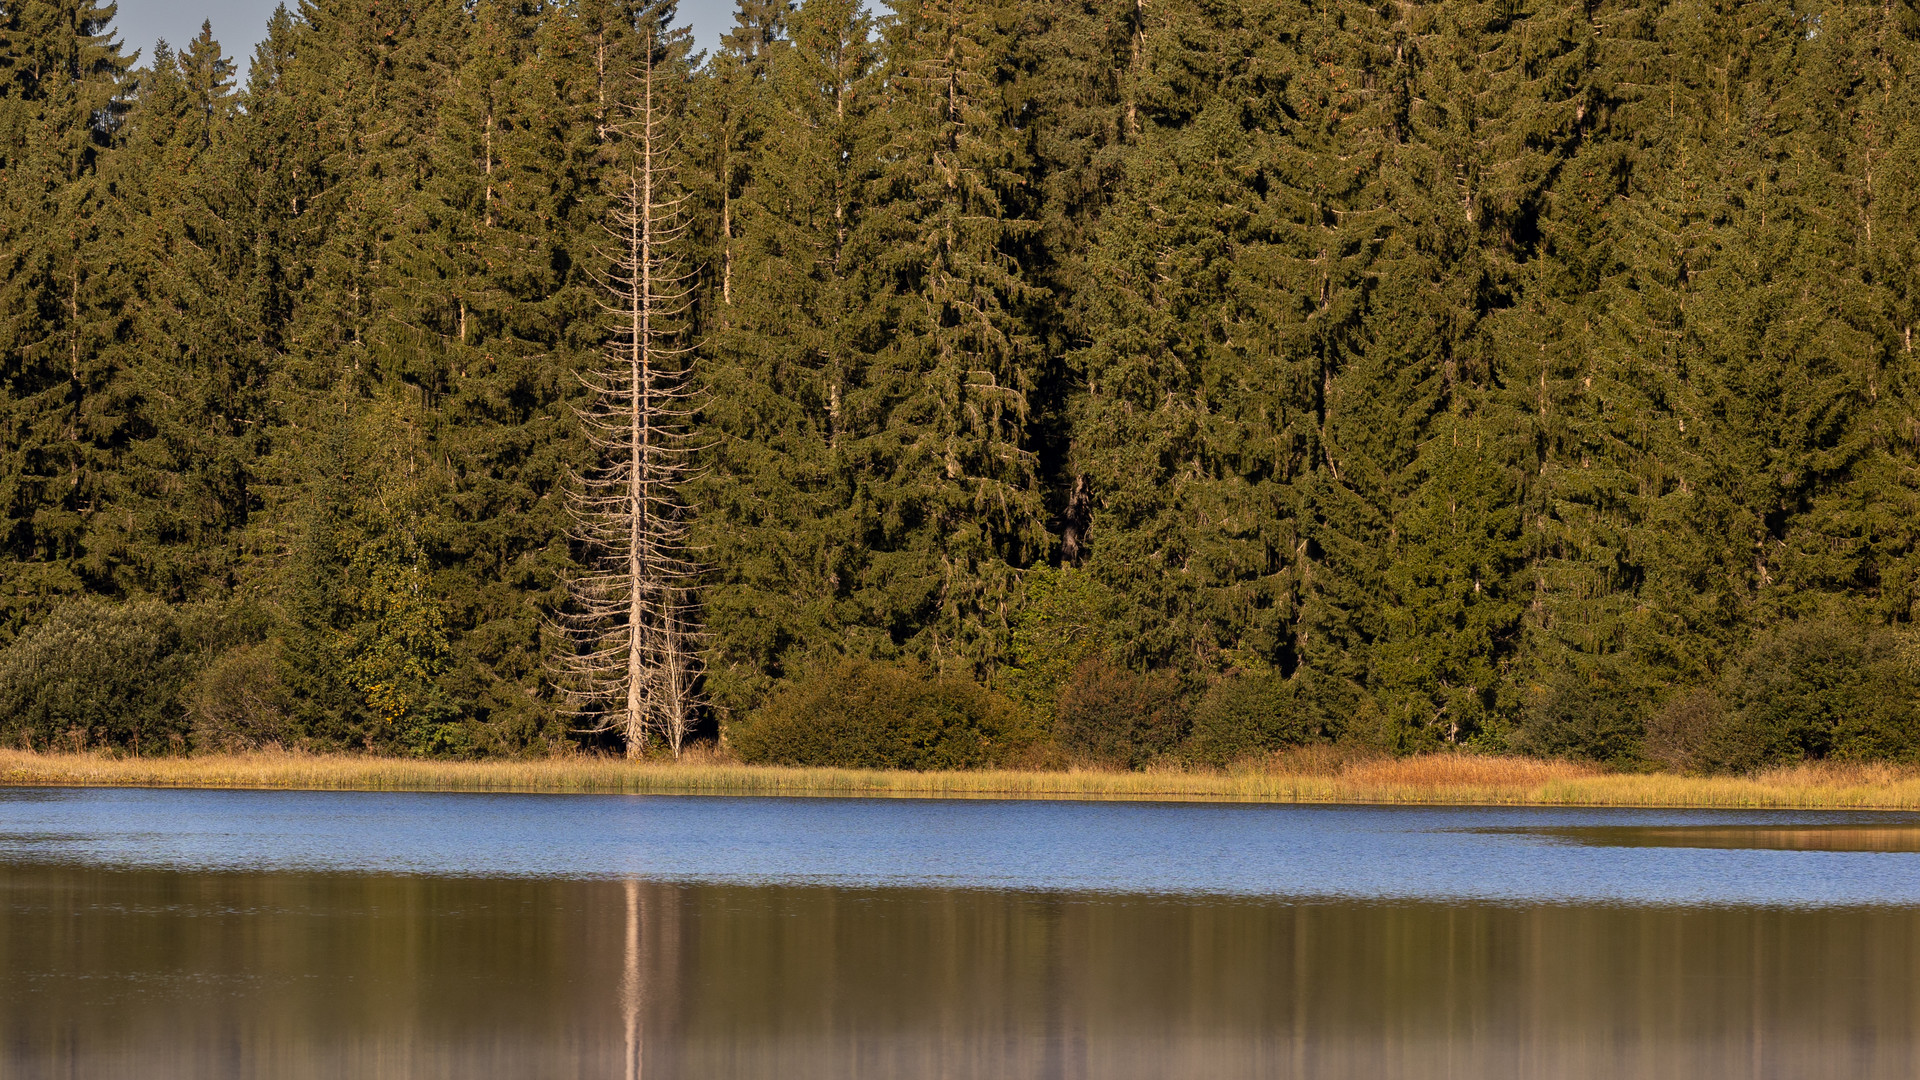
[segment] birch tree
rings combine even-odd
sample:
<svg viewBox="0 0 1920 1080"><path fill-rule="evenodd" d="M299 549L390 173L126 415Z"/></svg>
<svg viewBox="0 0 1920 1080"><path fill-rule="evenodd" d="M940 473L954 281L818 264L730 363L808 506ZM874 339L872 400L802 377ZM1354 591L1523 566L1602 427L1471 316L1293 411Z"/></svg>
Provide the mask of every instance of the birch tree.
<svg viewBox="0 0 1920 1080"><path fill-rule="evenodd" d="M688 556L687 531L691 509L681 493L691 471L693 392L689 378L692 348L684 340L693 277L676 256L687 226L672 163L678 150L672 113L658 80L656 50L650 48L638 74L638 98L616 128L617 188L607 213L607 342L601 364L583 375L589 404L577 411L594 456L594 467L576 479L570 494L575 536L591 554L590 569L571 580L562 626L573 646L559 658L559 680L577 714L591 721L590 731L619 733L629 758L643 754L652 735L663 737L677 757L691 729L696 706L698 624L691 583L697 569Z"/></svg>

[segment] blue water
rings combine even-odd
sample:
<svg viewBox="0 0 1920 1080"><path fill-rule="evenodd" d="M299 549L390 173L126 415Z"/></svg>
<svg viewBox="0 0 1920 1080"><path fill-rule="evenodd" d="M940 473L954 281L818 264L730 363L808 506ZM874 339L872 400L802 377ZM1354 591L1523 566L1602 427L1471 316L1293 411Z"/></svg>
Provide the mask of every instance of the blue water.
<svg viewBox="0 0 1920 1080"><path fill-rule="evenodd" d="M1920 905L1920 854L1588 846L1549 836L1483 830L1609 826L1871 823L1920 827L1920 814L1452 808L1309 807L1232 804L202 791L126 789L0 789L0 864L54 863L149 869L652 881L718 884L944 888L1207 897L1818 907Z"/></svg>

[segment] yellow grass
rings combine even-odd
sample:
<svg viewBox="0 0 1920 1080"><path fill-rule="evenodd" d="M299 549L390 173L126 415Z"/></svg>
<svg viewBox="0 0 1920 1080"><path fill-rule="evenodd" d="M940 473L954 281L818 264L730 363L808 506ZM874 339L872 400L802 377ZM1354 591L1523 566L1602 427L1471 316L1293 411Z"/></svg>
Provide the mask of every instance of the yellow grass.
<svg viewBox="0 0 1920 1080"><path fill-rule="evenodd" d="M1179 771L1118 772L1093 770L944 772L940 773L748 766L709 757L681 764L582 757L456 762L278 752L166 758L0 751L0 786L131 786L337 790L607 793L1158 800L1227 800L1304 803L1894 809L1920 809L1920 770L1883 766L1808 765L1737 778L1620 774L1566 762L1440 754L1401 759L1356 759L1326 752L1278 755L1269 762L1225 772Z"/></svg>

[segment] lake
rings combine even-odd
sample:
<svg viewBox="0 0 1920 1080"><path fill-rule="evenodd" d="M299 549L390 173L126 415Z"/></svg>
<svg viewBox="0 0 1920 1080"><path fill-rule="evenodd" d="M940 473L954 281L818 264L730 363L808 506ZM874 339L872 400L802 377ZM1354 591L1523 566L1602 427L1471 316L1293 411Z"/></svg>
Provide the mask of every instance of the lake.
<svg viewBox="0 0 1920 1080"><path fill-rule="evenodd" d="M1222 804L0 789L0 1077L897 1077L1198 1078L1907 1077L1920 1075L1920 816L1906 814L1334 807Z"/></svg>

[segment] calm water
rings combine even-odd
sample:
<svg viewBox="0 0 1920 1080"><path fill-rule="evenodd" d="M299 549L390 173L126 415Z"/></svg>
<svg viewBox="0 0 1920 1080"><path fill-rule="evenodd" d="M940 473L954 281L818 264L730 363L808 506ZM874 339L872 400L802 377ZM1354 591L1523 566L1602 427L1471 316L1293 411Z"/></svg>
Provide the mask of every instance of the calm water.
<svg viewBox="0 0 1920 1080"><path fill-rule="evenodd" d="M1920 820L1912 815L1317 808L1233 805L0 790L0 1078L59 1077L1458 1077L1916 1077L1920 1069Z"/></svg>

